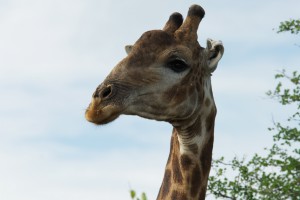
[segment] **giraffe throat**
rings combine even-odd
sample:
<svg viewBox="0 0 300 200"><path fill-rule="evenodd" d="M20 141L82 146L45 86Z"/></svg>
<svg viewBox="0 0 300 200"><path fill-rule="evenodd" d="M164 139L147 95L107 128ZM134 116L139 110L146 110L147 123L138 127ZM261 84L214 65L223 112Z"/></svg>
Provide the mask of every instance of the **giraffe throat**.
<svg viewBox="0 0 300 200"><path fill-rule="evenodd" d="M193 125L183 130L179 128L174 128L172 134L170 152L167 164L165 169L165 173L162 185L157 199L160 200L166 199L191 200L204 200L207 186L207 183L211 165L213 143L214 137L214 121L216 113L215 107L211 106L210 112L200 112Z"/></svg>

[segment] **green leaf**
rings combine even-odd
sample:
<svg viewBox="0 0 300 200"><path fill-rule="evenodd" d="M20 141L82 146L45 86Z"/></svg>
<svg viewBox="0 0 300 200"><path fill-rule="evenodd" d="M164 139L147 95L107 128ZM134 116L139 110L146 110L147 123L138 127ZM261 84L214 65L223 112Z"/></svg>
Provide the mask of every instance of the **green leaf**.
<svg viewBox="0 0 300 200"><path fill-rule="evenodd" d="M290 19L289 21L285 21L280 23L279 27L279 31L278 29L277 33L286 32L290 32L292 34L298 34L300 31L300 20Z"/></svg>
<svg viewBox="0 0 300 200"><path fill-rule="evenodd" d="M147 197L145 193L143 192L141 196L141 200L147 200Z"/></svg>
<svg viewBox="0 0 300 200"><path fill-rule="evenodd" d="M136 196L136 192L134 190L130 190L130 195L133 200Z"/></svg>

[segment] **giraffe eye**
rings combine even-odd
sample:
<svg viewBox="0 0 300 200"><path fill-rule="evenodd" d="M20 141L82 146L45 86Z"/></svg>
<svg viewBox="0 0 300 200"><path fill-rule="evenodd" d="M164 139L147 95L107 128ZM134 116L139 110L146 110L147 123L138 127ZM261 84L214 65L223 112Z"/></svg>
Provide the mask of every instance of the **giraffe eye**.
<svg viewBox="0 0 300 200"><path fill-rule="evenodd" d="M188 66L185 61L178 59L174 59L176 60L173 60L167 63L167 67L171 69L173 71L177 73L179 73L185 71L188 67Z"/></svg>

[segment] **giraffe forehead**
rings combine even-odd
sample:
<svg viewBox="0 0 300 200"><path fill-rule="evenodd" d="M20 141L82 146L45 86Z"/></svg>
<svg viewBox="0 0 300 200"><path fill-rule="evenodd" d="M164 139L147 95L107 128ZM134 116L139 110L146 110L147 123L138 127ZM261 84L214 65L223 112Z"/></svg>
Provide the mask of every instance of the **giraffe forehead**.
<svg viewBox="0 0 300 200"><path fill-rule="evenodd" d="M126 59L127 61L128 66L137 67L145 66L149 66L150 64L155 62L161 53L162 52L166 49L172 46L175 42L174 38L173 38L167 33L163 31L157 30L153 30L155 31L149 31L143 34L134 45L132 50Z"/></svg>
<svg viewBox="0 0 300 200"><path fill-rule="evenodd" d="M143 34L137 41L134 45L132 50L130 54L129 54L127 58L128 64L134 66L139 65L144 66L154 62L162 61L174 55L180 57L189 62L193 60L197 59L199 52L199 42L195 41L193 46L187 45L182 41L175 38L174 35L161 30L151 30L153 31L148 31ZM188 63L191 65L192 67L192 63Z"/></svg>
<svg viewBox="0 0 300 200"><path fill-rule="evenodd" d="M135 45L148 45L148 43L153 44L165 45L169 45L174 42L175 42L174 36L164 31L160 30L153 30L143 33L142 35L137 41Z"/></svg>
<svg viewBox="0 0 300 200"><path fill-rule="evenodd" d="M148 31L143 34L137 41L134 45L133 47L132 54L130 55L135 55L135 56L140 54L157 55L162 51L167 48L175 44L175 40L173 36L163 31L159 30L151 30L153 31Z"/></svg>

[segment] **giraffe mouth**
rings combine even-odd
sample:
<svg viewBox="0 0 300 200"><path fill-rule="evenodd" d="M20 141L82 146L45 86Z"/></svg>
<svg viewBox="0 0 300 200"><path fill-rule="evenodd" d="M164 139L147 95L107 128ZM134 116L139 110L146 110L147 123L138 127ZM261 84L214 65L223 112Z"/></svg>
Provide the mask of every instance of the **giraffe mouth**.
<svg viewBox="0 0 300 200"><path fill-rule="evenodd" d="M122 110L119 106L113 105L109 105L102 107L100 103L101 103L101 99L99 98L93 98L92 101L86 110L85 115L86 120L97 125L99 125L106 124L118 118L122 111Z"/></svg>

